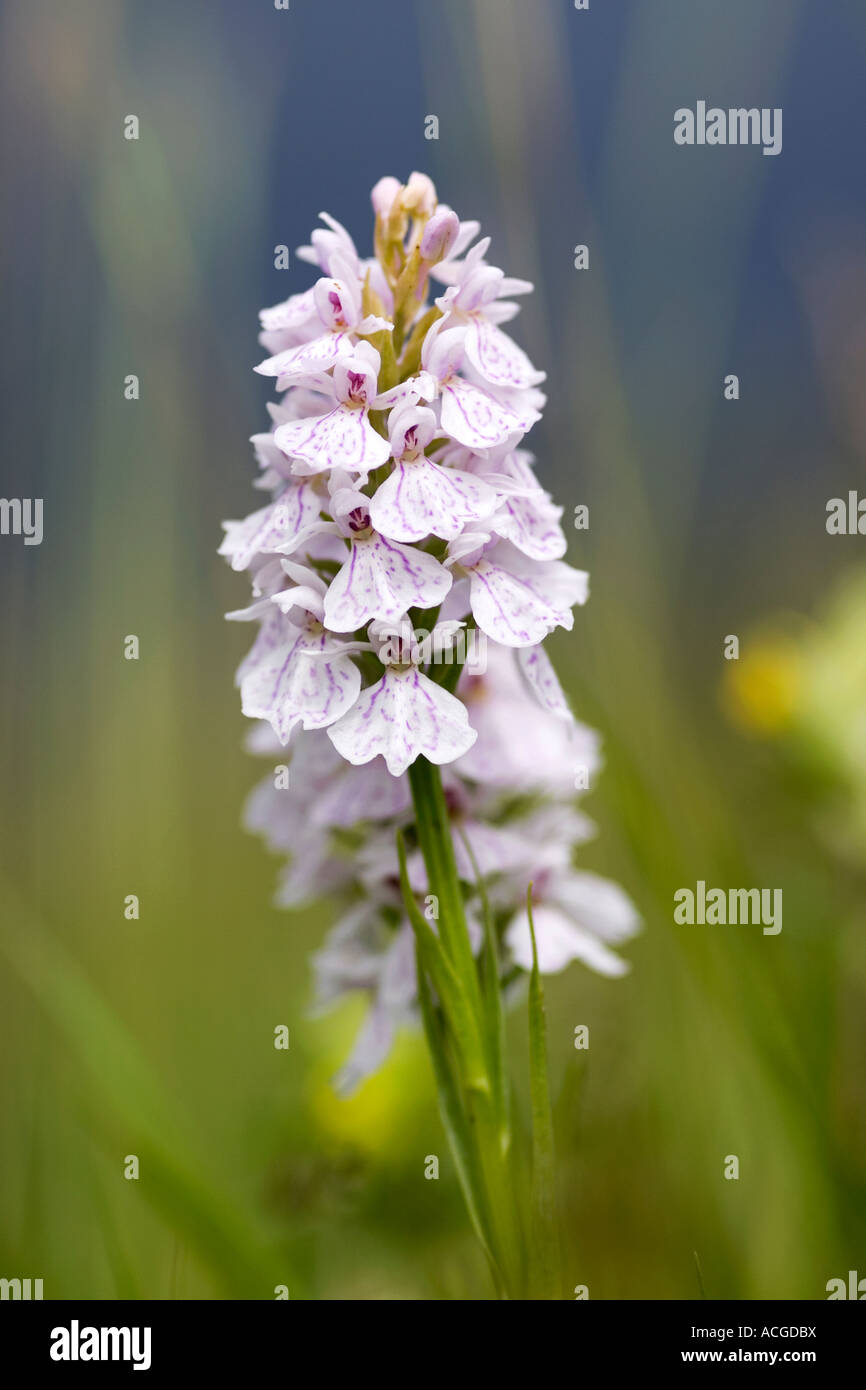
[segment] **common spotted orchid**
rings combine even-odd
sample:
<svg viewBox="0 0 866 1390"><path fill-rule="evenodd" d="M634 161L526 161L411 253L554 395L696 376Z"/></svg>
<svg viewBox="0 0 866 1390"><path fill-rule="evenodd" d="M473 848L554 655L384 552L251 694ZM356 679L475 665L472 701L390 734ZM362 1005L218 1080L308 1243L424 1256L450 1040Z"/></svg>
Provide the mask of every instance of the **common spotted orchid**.
<svg viewBox="0 0 866 1390"><path fill-rule="evenodd" d="M521 976L530 975L534 1115L543 1117L546 1095L539 978L577 961L611 977L627 969L617 949L638 930L637 914L620 887L574 865L574 849L594 833L575 796L599 767L598 739L575 718L542 643L555 628L573 629L573 608L588 599L588 575L568 563L560 509L537 481L523 438L540 416L544 375L504 330L533 286L487 263L490 241L441 203L428 177L414 172L405 185L387 176L373 188L374 256L363 260L345 228L328 216L297 255L320 273L313 285L261 314L262 375L275 379L280 401L269 406L270 427L252 438L268 503L243 520L226 522L221 554L251 577L253 602L229 618L259 624L257 638L237 674L244 714L257 721L249 746L289 770L283 782L268 777L250 798L245 823L287 860L277 900L288 907L329 894L345 908L313 962L318 1009L360 992L370 1011L337 1084L350 1091L384 1061L400 1026L421 1019L431 1052L442 1111L466 1199L499 1292L510 1296L550 1283L555 1232L547 1229L546 1277L526 1251L536 1243L518 1195L500 1009Z"/></svg>

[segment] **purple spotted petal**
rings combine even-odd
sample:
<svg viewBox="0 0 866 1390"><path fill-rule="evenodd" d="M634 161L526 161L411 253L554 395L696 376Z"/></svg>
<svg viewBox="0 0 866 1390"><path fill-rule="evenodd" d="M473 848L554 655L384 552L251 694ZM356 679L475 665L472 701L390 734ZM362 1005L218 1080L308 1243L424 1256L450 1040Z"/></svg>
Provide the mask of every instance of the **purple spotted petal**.
<svg viewBox="0 0 866 1390"><path fill-rule="evenodd" d="M535 560L553 560L561 558L566 553L567 541L559 523L563 509L553 503L543 489L537 488L528 496L510 496L504 499L501 509L491 520L490 526L495 533L508 540L524 554Z"/></svg>
<svg viewBox="0 0 866 1390"><path fill-rule="evenodd" d="M434 401L438 391L436 379L427 371L423 371L403 382L398 384L377 396L373 403L374 409L389 409L405 402L415 403L420 400Z"/></svg>
<svg viewBox="0 0 866 1390"><path fill-rule="evenodd" d="M301 461L306 471L313 474L336 468L352 472L366 471L382 464L390 457L390 445L370 424L366 410L351 409L341 405L327 414L311 419L287 422L275 430L274 439L277 447L293 459Z"/></svg>
<svg viewBox="0 0 866 1390"><path fill-rule="evenodd" d="M226 534L218 553L230 557L233 570L246 569L257 554L290 553L301 532L317 520L321 505L320 498L309 483L301 483L284 491L276 501L239 522L232 521L224 523Z"/></svg>
<svg viewBox="0 0 866 1390"><path fill-rule="evenodd" d="M411 806L411 794L407 781L391 777L383 762L375 761L364 767L354 767L341 760L339 764L339 771L317 795L310 811L313 822L318 826L352 828L365 822L388 821L405 813ZM331 751L336 757L336 749L331 746Z"/></svg>
<svg viewBox="0 0 866 1390"><path fill-rule="evenodd" d="M457 376L450 378L441 388L441 423L444 431L466 447L476 450L486 450L504 443L513 436L525 434L540 417L539 412L531 407L514 408L498 400L481 388Z"/></svg>
<svg viewBox="0 0 866 1390"><path fill-rule="evenodd" d="M574 719L564 692L552 664L543 647L539 646L520 649L517 653L518 663L529 685L542 707L558 717L570 721Z"/></svg>
<svg viewBox="0 0 866 1390"><path fill-rule="evenodd" d="M573 626L572 604L585 602L588 592L588 576L559 561L544 564L530 562L506 543L484 554L470 571L470 598L472 611L478 625L490 638L510 647L536 646L554 628L560 626L570 631Z"/></svg>
<svg viewBox="0 0 866 1390"><path fill-rule="evenodd" d="M232 611L225 616L232 621L260 621L260 628L252 647L238 668L235 677L235 682L239 687L246 675L278 648L286 643L292 637L293 629L281 611L271 602L270 598L261 598L245 609Z"/></svg>
<svg viewBox="0 0 866 1390"><path fill-rule="evenodd" d="M431 534L447 540L456 539L466 524L490 516L496 506L497 495L489 485L474 475L441 467L425 457L408 462L399 463L374 495L370 504L370 516L375 529L392 540L409 542L421 540Z"/></svg>
<svg viewBox="0 0 866 1390"><path fill-rule="evenodd" d="M303 332L308 337L322 327L317 317L312 287L306 291L291 296L286 300L274 306L264 309L260 313L260 322L264 335L283 334L296 337Z"/></svg>
<svg viewBox="0 0 866 1390"><path fill-rule="evenodd" d="M353 705L360 688L360 672L349 655L322 656L332 642L327 632L294 628L292 639L267 654L246 673L241 683L242 707L245 715L267 720L283 743L287 742L293 727L299 723L306 729L324 728L339 718Z"/></svg>
<svg viewBox="0 0 866 1390"><path fill-rule="evenodd" d="M473 320L465 340L466 355L471 364L484 379L495 386L513 389L523 389L536 385L545 379L545 373L537 371L524 351L494 323L480 315Z"/></svg>
<svg viewBox="0 0 866 1390"><path fill-rule="evenodd" d="M319 371L326 371L340 358L352 353L352 342L349 333L333 333L329 332L299 346L290 348L264 360L254 368L257 373L267 376L278 377L288 381Z"/></svg>
<svg viewBox="0 0 866 1390"><path fill-rule="evenodd" d="M350 556L332 581L325 599L325 625L335 633L352 632L374 619L394 621L402 617L411 607L430 608L437 606L451 587L453 577L432 555L390 541L374 532L353 542Z"/></svg>
<svg viewBox="0 0 866 1390"><path fill-rule="evenodd" d="M461 702L414 667L388 669L378 683L364 691L350 711L327 731L340 754L353 764L364 764L378 755L384 756L389 772L394 776L401 776L420 754L437 764L452 763L472 746L477 735L469 725L466 708Z"/></svg>

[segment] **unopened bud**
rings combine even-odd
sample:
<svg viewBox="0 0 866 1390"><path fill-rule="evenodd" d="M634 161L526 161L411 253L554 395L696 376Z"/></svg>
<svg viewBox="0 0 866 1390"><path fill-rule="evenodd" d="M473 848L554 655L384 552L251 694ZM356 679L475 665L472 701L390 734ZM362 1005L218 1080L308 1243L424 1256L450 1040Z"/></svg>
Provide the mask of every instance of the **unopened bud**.
<svg viewBox="0 0 866 1390"><path fill-rule="evenodd" d="M403 191L401 200L403 209L417 217L429 217L433 212L437 203L436 189L431 179L426 175L413 171Z"/></svg>
<svg viewBox="0 0 866 1390"><path fill-rule="evenodd" d="M399 180L391 176L385 176L378 181L371 192L371 202L376 215L384 218L388 216L396 198L400 192L401 186Z"/></svg>
<svg viewBox="0 0 866 1390"><path fill-rule="evenodd" d="M434 265L446 258L454 245L459 232L459 220L455 212L445 207L438 207L424 227L420 243L420 253L422 260Z"/></svg>

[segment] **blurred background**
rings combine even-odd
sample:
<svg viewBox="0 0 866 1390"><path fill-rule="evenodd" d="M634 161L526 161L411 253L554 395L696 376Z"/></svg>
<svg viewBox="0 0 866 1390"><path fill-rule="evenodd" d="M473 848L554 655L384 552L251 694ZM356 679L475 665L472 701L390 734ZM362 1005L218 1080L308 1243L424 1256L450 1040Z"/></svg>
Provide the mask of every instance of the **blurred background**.
<svg viewBox="0 0 866 1390"><path fill-rule="evenodd" d="M356 1006L311 1020L308 958L334 915L327 904L289 915L271 906L278 864L240 825L241 804L262 770L240 747L245 725L231 678L249 635L222 622L247 589L216 555L221 520L253 510L251 433L262 428L269 383L255 377L257 311L312 283L295 254L324 207L347 225L365 254L372 239L368 190L382 174L431 173L442 198L493 236L492 262L537 284L514 335L547 373L548 413L532 437L542 479L565 507L590 506L590 530L571 533L570 559L592 572L592 601L552 649L579 713L603 733L607 768L586 806L602 831L581 862L624 883L646 920L626 980L610 983L576 966L547 984L568 1281L598 1298L824 1298L827 1279L866 1269L866 911L866 539L826 534L826 500L866 485L866 192L861 178L866 11L856 0L731 0L723 6L627 0L576 11L570 0L294 0L285 12L266 0L10 1L0 7L0 144L3 162L2 496L44 498L44 543L0 536L0 798L0 1275L44 1278L45 1298L268 1298L278 1282L296 1299L484 1299L490 1288L462 1209L420 1038L405 1034L387 1068L345 1103L329 1087L361 1016ZM675 147L672 112L697 102L784 108L783 149ZM710 885L782 887L784 931L673 925L673 892L702 878ZM510 1024L518 1080L525 1083L526 1027L522 1009ZM424 1181L424 1155L441 1155L441 1181ZM274 270L274 246L292 247L291 269ZM740 400L723 399L725 374L739 374ZM590 1026L590 1050L573 1050L575 1025ZM141 1159L140 1181L123 1180L126 1154ZM726 635L740 637L740 661L724 661ZM290 1051L273 1049L276 1025L290 1027ZM727 1154L740 1157L739 1181L722 1178ZM139 636L140 660L123 660L126 635ZM122 138L126 115L139 116L140 140ZM140 896L140 920L124 919L126 895ZM589 246L589 270L574 270L575 245ZM129 373L140 377L140 401L123 398ZM439 116L439 141L423 138L428 114Z"/></svg>

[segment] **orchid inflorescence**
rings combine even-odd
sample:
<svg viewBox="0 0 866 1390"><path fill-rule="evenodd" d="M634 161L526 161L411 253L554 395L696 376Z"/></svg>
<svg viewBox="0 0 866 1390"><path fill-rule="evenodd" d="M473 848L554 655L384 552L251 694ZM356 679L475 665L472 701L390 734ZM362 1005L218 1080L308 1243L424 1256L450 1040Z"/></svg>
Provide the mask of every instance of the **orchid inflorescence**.
<svg viewBox="0 0 866 1390"><path fill-rule="evenodd" d="M472 968L486 931L501 982L532 967L534 945L540 972L555 972L576 959L609 976L627 968L613 949L637 929L635 910L618 886L573 866L573 850L593 829L574 801L598 766L597 738L575 720L542 643L556 627L573 628L572 607L588 598L588 575L566 563L561 511L538 483L521 439L541 415L543 375L503 330L532 286L487 263L489 240L440 202L430 178L414 172L405 185L386 177L373 188L375 256L362 259L347 231L327 214L297 255L320 272L314 286L261 313L261 341L269 355L255 370L276 380L280 404L270 404L271 428L252 437L268 504L242 521L227 523L221 553L252 577L253 603L229 618L259 622L257 639L238 672L244 714L259 721L249 746L271 758L288 744L289 786L269 776L250 799L246 823L288 858L278 896L286 907L326 894L340 894L347 909L314 959L318 1003L323 1007L353 991L365 991L372 1006L339 1084L348 1091L383 1061L398 1026L418 1013L420 957L431 962L431 1005L450 999L446 965ZM532 882L532 923L525 900Z"/></svg>

